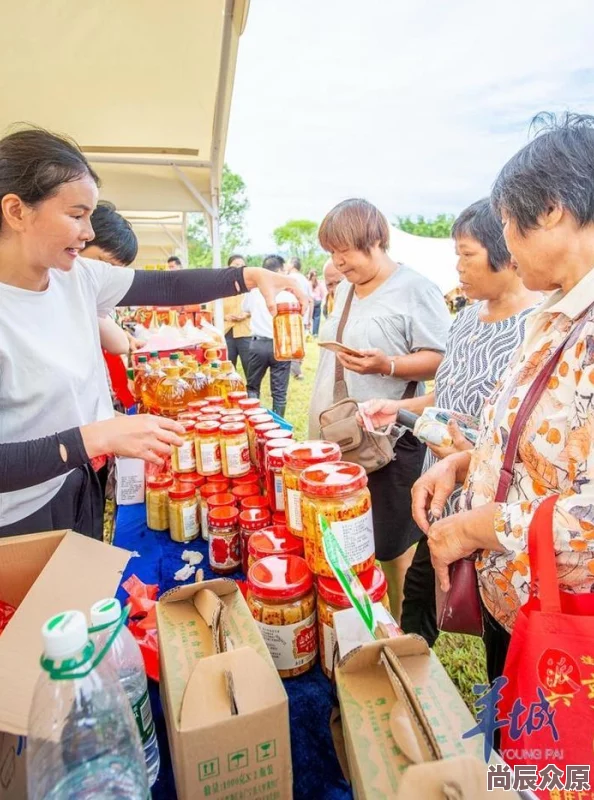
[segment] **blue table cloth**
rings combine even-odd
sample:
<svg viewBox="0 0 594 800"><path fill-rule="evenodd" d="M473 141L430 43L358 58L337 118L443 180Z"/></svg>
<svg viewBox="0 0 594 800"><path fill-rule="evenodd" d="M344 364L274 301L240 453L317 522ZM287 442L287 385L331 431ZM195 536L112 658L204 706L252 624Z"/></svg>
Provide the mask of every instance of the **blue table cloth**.
<svg viewBox="0 0 594 800"><path fill-rule="evenodd" d="M284 682L289 699L292 756L295 800L351 800L352 794L348 784L344 779L336 757L329 727L330 712L335 700L331 684L318 665L310 672ZM173 542L167 533L157 533L147 528L144 503L132 506L120 507L117 514L114 544L140 554L130 559L122 581L135 573L144 583L159 584L160 593L180 584L173 579L174 573L185 565L180 556L185 549L197 550L205 556L200 567L204 569L206 578L214 577L209 569L206 543L201 538L184 546ZM153 800L175 800L176 795L163 714L157 685L149 681L152 707L158 735L161 758L161 768L158 780L152 790ZM126 592L120 588L118 595L123 602L127 597ZM238 573L230 577L242 579L244 574Z"/></svg>

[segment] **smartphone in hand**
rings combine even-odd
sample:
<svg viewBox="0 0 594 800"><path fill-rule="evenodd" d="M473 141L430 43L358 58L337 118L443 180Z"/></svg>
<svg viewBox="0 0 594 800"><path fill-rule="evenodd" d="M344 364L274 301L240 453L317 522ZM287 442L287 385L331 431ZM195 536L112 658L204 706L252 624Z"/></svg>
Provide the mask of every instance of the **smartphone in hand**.
<svg viewBox="0 0 594 800"><path fill-rule="evenodd" d="M333 352L340 352L355 357L362 357L361 351L349 347L340 342L332 341L322 342L318 341L318 346L329 350Z"/></svg>

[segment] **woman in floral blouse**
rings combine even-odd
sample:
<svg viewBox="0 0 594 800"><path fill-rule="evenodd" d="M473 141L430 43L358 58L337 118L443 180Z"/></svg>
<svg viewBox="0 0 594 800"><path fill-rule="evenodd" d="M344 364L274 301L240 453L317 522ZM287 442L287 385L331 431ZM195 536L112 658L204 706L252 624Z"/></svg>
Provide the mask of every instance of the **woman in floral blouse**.
<svg viewBox="0 0 594 800"><path fill-rule="evenodd" d="M531 579L527 554L527 532L536 509L546 496L559 495L554 514L554 537L560 588L566 592L589 593L594 589L594 117L568 115L559 123L548 117L546 128L504 166L493 187L492 202L503 221L505 241L527 289L552 293L527 319L525 339L483 410L480 437L474 450L449 456L423 475L413 489L413 515L427 535L436 575L444 591L449 587L448 565L478 549L483 550L477 564L480 591L486 610L485 640L490 681L502 672L509 639L520 606L527 601ZM586 323L576 343L566 350L524 429L506 503L493 502L510 430L516 414L532 383L553 352L585 315ZM461 482L465 482L458 514L441 519L447 497ZM430 525L429 513L438 521Z"/></svg>

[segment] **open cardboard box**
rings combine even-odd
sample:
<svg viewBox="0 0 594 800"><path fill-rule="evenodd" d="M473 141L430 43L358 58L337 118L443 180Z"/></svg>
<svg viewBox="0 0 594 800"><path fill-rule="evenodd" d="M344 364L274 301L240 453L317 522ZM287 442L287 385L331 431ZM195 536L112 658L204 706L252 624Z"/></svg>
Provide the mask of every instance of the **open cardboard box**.
<svg viewBox="0 0 594 800"><path fill-rule="evenodd" d="M452 796L461 800L516 799L520 796L514 792L499 790L487 791L487 768L483 755L484 741L482 735L462 740L462 734L475 727L476 722L436 656L421 637L407 635L362 645L342 658L335 670L348 772L356 800L410 800L415 797L424 800L444 800L444 786L449 785ZM340 738L334 735L340 760L342 755Z"/></svg>
<svg viewBox="0 0 594 800"><path fill-rule="evenodd" d="M25 753L28 716L35 685L40 672L41 626L52 615L68 609L78 609L87 613L91 605L101 598L115 594L130 553L68 530L0 539L0 599L18 609L0 636L0 800L24 800L26 793Z"/></svg>
<svg viewBox="0 0 594 800"><path fill-rule="evenodd" d="M262 637L242 595L234 581L222 578L174 588L160 597L157 606L157 615L160 655L160 686L174 770L178 800L193 800L197 798L256 797L260 800L290 800L293 795L288 706L288 698Z"/></svg>

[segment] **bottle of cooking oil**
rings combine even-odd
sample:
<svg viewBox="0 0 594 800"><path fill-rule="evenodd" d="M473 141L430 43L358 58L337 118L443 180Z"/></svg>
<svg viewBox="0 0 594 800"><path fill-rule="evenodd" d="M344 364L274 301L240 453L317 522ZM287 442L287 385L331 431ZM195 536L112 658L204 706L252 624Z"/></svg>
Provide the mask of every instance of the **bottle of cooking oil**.
<svg viewBox="0 0 594 800"><path fill-rule="evenodd" d="M186 410L188 402L192 399L191 389L187 381L182 378L180 373L179 358L179 354L175 353L170 356L171 365L165 369L166 375L158 384L156 392L156 402L158 409L158 413L163 416L176 419L178 414Z"/></svg>
<svg viewBox="0 0 594 800"><path fill-rule="evenodd" d="M166 375L165 370L160 360L158 352L151 352L148 364L150 369L141 387L141 400L143 408L146 413L150 413L157 414L158 412L156 397L156 392L158 384Z"/></svg>
<svg viewBox="0 0 594 800"><path fill-rule="evenodd" d="M142 411L142 402L141 398L142 392L142 387L150 371L146 356L139 356L136 368L134 374L134 393L136 402L140 404L139 411Z"/></svg>
<svg viewBox="0 0 594 800"><path fill-rule="evenodd" d="M213 386L215 394L224 397L226 407L231 407L231 403L228 399L229 392L241 391L245 391L246 387L241 377L234 367L231 361L221 361L218 373L215 377Z"/></svg>
<svg viewBox="0 0 594 800"><path fill-rule="evenodd" d="M189 358L186 364L186 373L182 376L190 385L192 392L192 400L204 399L206 397L212 382L208 376L201 370L195 358Z"/></svg>

